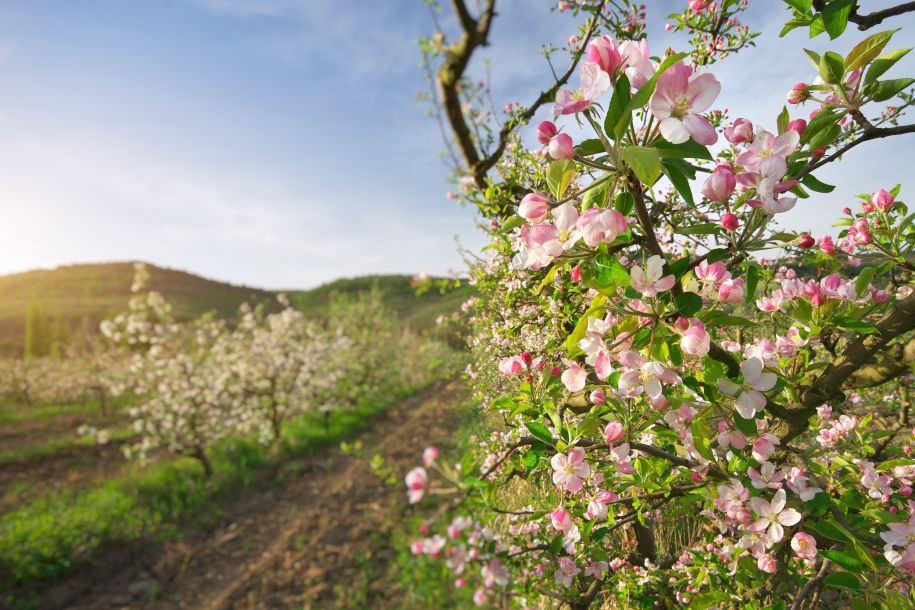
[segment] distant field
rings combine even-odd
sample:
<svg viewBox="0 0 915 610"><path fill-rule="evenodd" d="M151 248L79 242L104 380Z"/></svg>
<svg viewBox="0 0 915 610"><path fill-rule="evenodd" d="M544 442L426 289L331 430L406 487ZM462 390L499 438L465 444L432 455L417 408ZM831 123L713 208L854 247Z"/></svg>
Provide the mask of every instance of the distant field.
<svg viewBox="0 0 915 610"><path fill-rule="evenodd" d="M130 295L130 287L134 271L132 262L85 264L63 266L50 270L37 270L0 277L0 355L16 355L21 353L25 331L25 318L31 303L38 303L51 319L62 322L74 336L95 334L100 321L125 309ZM297 307L309 313L319 314L326 311L333 292L354 293L369 289L375 282L384 292L386 301L407 324L415 328L424 328L432 325L439 314L453 312L472 292L472 288L464 286L443 296L433 291L417 298L409 284L408 275L388 275L339 280L307 291L285 290ZM187 272L147 265L150 275L149 288L162 293L173 306L173 313L178 320L188 320L214 310L220 317L233 318L242 303L271 305L278 292L210 280Z"/></svg>

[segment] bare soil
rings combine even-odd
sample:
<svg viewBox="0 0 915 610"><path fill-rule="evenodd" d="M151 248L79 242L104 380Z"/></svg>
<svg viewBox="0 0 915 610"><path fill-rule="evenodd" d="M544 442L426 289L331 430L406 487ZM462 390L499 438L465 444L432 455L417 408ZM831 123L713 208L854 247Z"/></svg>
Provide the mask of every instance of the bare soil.
<svg viewBox="0 0 915 610"><path fill-rule="evenodd" d="M394 550L388 536L406 506L402 476L420 461L422 449L430 443L449 445L457 419L455 408L467 395L459 381L440 382L378 415L360 437L364 449L357 455L347 455L339 448L327 449L285 465L281 484L263 482L223 509L221 518L210 529L190 531L177 540L146 548L110 549L95 566L86 566L46 595L43 609L101 610L116 608L151 610L243 610L293 608L406 608L392 578ZM380 454L399 484L388 485L369 466L374 454Z"/></svg>

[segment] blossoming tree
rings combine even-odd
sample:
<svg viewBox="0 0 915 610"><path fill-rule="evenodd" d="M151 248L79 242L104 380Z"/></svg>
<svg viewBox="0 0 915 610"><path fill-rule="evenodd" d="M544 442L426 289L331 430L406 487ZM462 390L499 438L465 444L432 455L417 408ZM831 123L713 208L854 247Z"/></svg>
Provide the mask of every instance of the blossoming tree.
<svg viewBox="0 0 915 610"><path fill-rule="evenodd" d="M461 198L478 206L492 237L486 259L470 270L483 296L473 308L471 344L476 358L470 376L490 424L456 467L446 463L431 448L406 480L411 504L436 504L412 551L444 560L456 587L479 605L666 608L911 607L915 596L915 512L909 386L915 354L915 297L912 293L915 228L898 186L866 195L839 220L839 239L780 231L774 221L796 205L813 206L833 188L814 176L826 163L853 162L856 147L915 132L915 125L901 124L913 79L893 74L894 66L909 50L893 46L899 35L893 29L862 35L848 54L806 52L812 67L797 66L799 82L772 116L730 119L712 107L724 86L714 75L715 62L750 45L756 36L740 19L746 0L690 0L667 28L689 34L690 52L652 49L645 37L645 6L626 1L564 0L555 8L585 20L566 48L571 64L529 106L507 105L508 119L496 125L487 85L468 76L473 55L488 44L497 2L485 0L476 15L462 0L453 0L458 36L441 31L421 42L440 122L455 134L447 143ZM914 8L911 3L867 14L852 0L785 0L790 15L782 36L799 27L837 39L852 24L865 31ZM535 144L520 129L551 104L555 119L538 124ZM572 137L575 121L591 134Z"/></svg>

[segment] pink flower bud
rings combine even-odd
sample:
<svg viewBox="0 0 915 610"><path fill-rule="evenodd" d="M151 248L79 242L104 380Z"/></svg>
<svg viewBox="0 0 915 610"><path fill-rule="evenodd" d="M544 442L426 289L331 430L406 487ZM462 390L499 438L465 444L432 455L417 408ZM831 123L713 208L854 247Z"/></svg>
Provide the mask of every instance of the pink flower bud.
<svg viewBox="0 0 915 610"><path fill-rule="evenodd" d="M571 270L570 275L573 282L576 283L580 282L583 272L580 266L576 266Z"/></svg>
<svg viewBox="0 0 915 610"><path fill-rule="evenodd" d="M604 430L604 437L608 444L612 444L621 439L625 433L623 426L619 421L613 420L607 424Z"/></svg>
<svg viewBox="0 0 915 610"><path fill-rule="evenodd" d="M587 60L596 64L605 72L612 75L621 64L621 56L615 43L611 37L607 35L603 35L589 43L587 51Z"/></svg>
<svg viewBox="0 0 915 610"><path fill-rule="evenodd" d="M807 126L807 121L799 118L789 122L787 129L795 131L799 134L803 134Z"/></svg>
<svg viewBox="0 0 915 610"><path fill-rule="evenodd" d="M700 12L707 8L710 0L689 0L689 8L696 12Z"/></svg>
<svg viewBox="0 0 915 610"><path fill-rule="evenodd" d="M539 124L537 131L537 140L543 145L548 145L551 139L558 134L558 130L555 124L551 121L544 121Z"/></svg>
<svg viewBox="0 0 915 610"><path fill-rule="evenodd" d="M573 139L567 134L558 134L549 141L549 154L553 159L560 160L565 160L572 159L575 155Z"/></svg>
<svg viewBox="0 0 915 610"><path fill-rule="evenodd" d="M817 147L813 152L813 157L816 158L822 157L825 154L826 150L824 147Z"/></svg>
<svg viewBox="0 0 915 610"><path fill-rule="evenodd" d="M540 223L545 220L549 209L549 201L545 196L539 193L529 193L521 201L518 208L518 214L532 223Z"/></svg>
<svg viewBox="0 0 915 610"><path fill-rule="evenodd" d="M831 236L825 236L819 240L819 246L820 250L830 256L834 256L836 252L835 246L832 240Z"/></svg>
<svg viewBox="0 0 915 610"><path fill-rule="evenodd" d="M894 203L894 197L889 193L883 189L871 195L871 203L876 210L886 211L890 209Z"/></svg>
<svg viewBox="0 0 915 610"><path fill-rule="evenodd" d="M439 449L435 446L430 446L423 450L422 459L424 466L429 467L435 462L439 455Z"/></svg>
<svg viewBox="0 0 915 610"><path fill-rule="evenodd" d="M558 508L550 514L550 518L552 526L555 530L565 532L573 526L571 515L563 508Z"/></svg>
<svg viewBox="0 0 915 610"><path fill-rule="evenodd" d="M702 189L703 195L712 201L723 202L727 200L733 192L736 186L736 178L732 172L724 168L716 168L716 170L710 174L703 184Z"/></svg>
<svg viewBox="0 0 915 610"><path fill-rule="evenodd" d="M523 362L529 365L532 361L533 360L532 355L528 352L521 352L520 356Z"/></svg>
<svg viewBox="0 0 915 610"><path fill-rule="evenodd" d="M724 133L725 137L730 143L735 145L747 142L752 140L754 135L754 130L753 125L748 119L742 118L737 118L731 126L725 128Z"/></svg>
<svg viewBox="0 0 915 610"><path fill-rule="evenodd" d="M816 241L810 234L802 234L795 240L795 244L800 248L805 249L809 249L815 245Z"/></svg>
<svg viewBox="0 0 915 610"><path fill-rule="evenodd" d="M787 93L787 102L791 104L798 104L808 99L809 95L808 85L805 83L798 83Z"/></svg>
<svg viewBox="0 0 915 610"><path fill-rule="evenodd" d="M766 554L760 556L757 561L758 567L761 571L771 574L776 573L777 569L777 561L770 555Z"/></svg>
<svg viewBox="0 0 915 610"><path fill-rule="evenodd" d="M844 209L843 207L843 213L846 215L851 215L852 213L850 208L849 207L845 207Z"/></svg>
<svg viewBox="0 0 915 610"><path fill-rule="evenodd" d="M606 401L606 396L604 391L600 390L592 391L589 397L592 404L599 405L603 405Z"/></svg>
<svg viewBox="0 0 915 610"><path fill-rule="evenodd" d="M732 213L727 213L721 217L721 226L728 231L732 232L737 230L739 226L739 220L738 216Z"/></svg>

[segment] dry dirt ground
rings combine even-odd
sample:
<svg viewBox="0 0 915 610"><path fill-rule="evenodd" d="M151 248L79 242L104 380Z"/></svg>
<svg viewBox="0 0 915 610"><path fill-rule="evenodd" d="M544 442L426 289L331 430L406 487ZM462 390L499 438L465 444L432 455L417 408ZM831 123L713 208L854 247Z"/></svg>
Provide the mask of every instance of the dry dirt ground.
<svg viewBox="0 0 915 610"><path fill-rule="evenodd" d="M282 484L264 484L250 489L239 500L223 508L220 520L211 529L186 533L181 539L148 549L112 551L104 564L88 566L48 593L44 609L101 610L112 608L171 610L358 608L389 609L405 607L391 579L395 551L388 542L392 524L406 507L403 474L419 463L423 447L430 443L449 445L457 421L455 407L465 399L465 388L457 381L438 383L375 417L359 438L364 446L359 455L346 455L340 448L324 449L287 467ZM377 452L399 480L395 487L384 483L368 463Z"/></svg>

